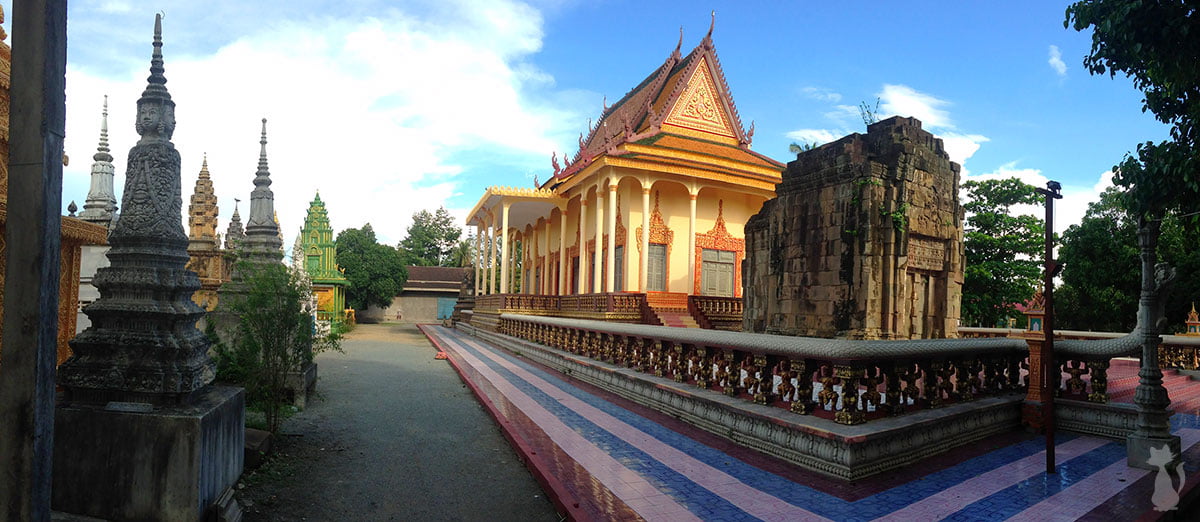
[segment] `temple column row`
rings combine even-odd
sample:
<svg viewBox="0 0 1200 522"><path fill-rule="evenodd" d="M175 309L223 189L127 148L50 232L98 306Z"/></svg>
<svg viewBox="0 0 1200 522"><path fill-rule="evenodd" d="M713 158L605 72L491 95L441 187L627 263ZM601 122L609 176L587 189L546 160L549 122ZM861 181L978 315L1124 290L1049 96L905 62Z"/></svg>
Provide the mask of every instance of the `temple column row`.
<svg viewBox="0 0 1200 522"><path fill-rule="evenodd" d="M639 260L639 291L643 293L647 291L648 273L648 261L650 210L650 198L651 188L648 184L642 188L642 231Z"/></svg>
<svg viewBox="0 0 1200 522"><path fill-rule="evenodd" d="M608 186L608 208L607 231L608 235L607 244L607 258L605 291L610 293L615 291L615 246L616 232L615 228L616 218L616 214L617 184L611 182ZM597 248L599 248L599 241Z"/></svg>
<svg viewBox="0 0 1200 522"><path fill-rule="evenodd" d="M588 279L587 274L587 252L586 248L587 228L587 215L588 203L585 196L580 198L580 207L579 222L580 234L578 240L579 260L580 258L579 271L576 278L577 294L587 294L585 282Z"/></svg>
<svg viewBox="0 0 1200 522"><path fill-rule="evenodd" d="M559 265L558 270L559 272L557 290L558 295L565 295L567 292L567 281L566 277L567 273L567 266L566 262L567 258L566 239L567 235L567 209L565 207L561 209L560 216Z"/></svg>
<svg viewBox="0 0 1200 522"><path fill-rule="evenodd" d="M688 249L686 253L688 264L688 273L687 284L691 287L695 284L696 266L696 257L695 253L696 247L696 233L697 193L689 192L689 234Z"/></svg>
<svg viewBox="0 0 1200 522"><path fill-rule="evenodd" d="M593 276L593 280L591 288L592 293L601 293L602 271L602 245L604 225L603 216L604 212L603 207L603 198L602 187L597 185L596 189L595 222L595 246L593 254L593 265L592 270Z"/></svg>
<svg viewBox="0 0 1200 522"><path fill-rule="evenodd" d="M510 262L509 262L511 250L509 243L509 227L508 227L510 203L504 201L502 204L501 227L502 233L502 247L504 250L501 256L502 260L501 267L501 278L500 293L509 293L509 277Z"/></svg>
<svg viewBox="0 0 1200 522"><path fill-rule="evenodd" d="M476 222L476 229L475 254L475 282L474 287L475 295L479 295L482 291L481 285L482 279L483 262L482 255L482 238L484 229L482 223Z"/></svg>
<svg viewBox="0 0 1200 522"><path fill-rule="evenodd" d="M491 294L495 293L496 268L496 257L499 246L496 240L497 232L497 224L493 221L489 222L490 240L488 247L488 262L487 285L487 294Z"/></svg>

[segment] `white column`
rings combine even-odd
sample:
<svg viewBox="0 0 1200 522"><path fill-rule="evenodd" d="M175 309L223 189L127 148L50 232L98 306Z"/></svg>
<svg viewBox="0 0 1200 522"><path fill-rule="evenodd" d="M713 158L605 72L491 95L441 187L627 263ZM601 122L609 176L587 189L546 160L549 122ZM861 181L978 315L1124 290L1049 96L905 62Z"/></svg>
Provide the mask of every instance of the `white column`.
<svg viewBox="0 0 1200 522"><path fill-rule="evenodd" d="M567 231L567 215L566 208L562 208L560 214L560 234L559 249L560 257L559 261L558 290L559 295L567 295L567 284L566 280L567 270L567 250L566 243Z"/></svg>
<svg viewBox="0 0 1200 522"><path fill-rule="evenodd" d="M497 231L496 227L494 223L489 223L489 229L490 235L488 244L489 256L488 267L487 294L491 294L495 293L496 275L496 258L498 246L496 239Z"/></svg>
<svg viewBox="0 0 1200 522"><path fill-rule="evenodd" d="M579 222L580 234L578 240L578 250L580 262L577 277L577 294L583 294L588 293L586 289L587 270L588 262L586 247L587 233L586 227L587 221L587 211L588 205L585 193L580 200L580 207Z"/></svg>
<svg viewBox="0 0 1200 522"><path fill-rule="evenodd" d="M695 253L696 247L696 228L697 198L698 194L689 194L690 201L689 226L689 236L687 256L688 264L688 284L692 291L691 293L695 292L696 259Z"/></svg>
<svg viewBox="0 0 1200 522"><path fill-rule="evenodd" d="M648 180L646 185L642 187L642 229L641 246L639 254L639 291L644 292L648 291L648 260L650 211L650 196L651 190Z"/></svg>
<svg viewBox="0 0 1200 522"><path fill-rule="evenodd" d="M509 289L509 270L510 266L509 259L511 251L509 243L509 228L508 223L510 203L504 202L502 205L502 215L501 219L502 235L502 247L504 250L501 256L502 260L501 267L501 280L500 293L508 293Z"/></svg>
<svg viewBox="0 0 1200 522"><path fill-rule="evenodd" d="M603 265L602 261L603 239L603 213L603 188L597 185L596 192L595 219L595 249L593 259L594 266L593 271L592 293L599 293L603 291L601 286Z"/></svg>
<svg viewBox="0 0 1200 522"><path fill-rule="evenodd" d="M537 284L537 263L540 252L538 242L538 231L537 224L535 221L531 234L530 246L531 252L531 260L528 272L529 281L528 286L531 290L532 295L540 293L540 289Z"/></svg>
<svg viewBox="0 0 1200 522"><path fill-rule="evenodd" d="M476 222L475 260L475 281L474 290L476 295L479 295L482 291L481 285L482 281L483 262L482 241L483 228L482 223Z"/></svg>
<svg viewBox="0 0 1200 522"><path fill-rule="evenodd" d="M607 227L608 235L607 246L608 250L607 254L606 283L606 291L611 293L615 291L615 238L616 232L615 228L617 184L609 184L608 207L608 223Z"/></svg>

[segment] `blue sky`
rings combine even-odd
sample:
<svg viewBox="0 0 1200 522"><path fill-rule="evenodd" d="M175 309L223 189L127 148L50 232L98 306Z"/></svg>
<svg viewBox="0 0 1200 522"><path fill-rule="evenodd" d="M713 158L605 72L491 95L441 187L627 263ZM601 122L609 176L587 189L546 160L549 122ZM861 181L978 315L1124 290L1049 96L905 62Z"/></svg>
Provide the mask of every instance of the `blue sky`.
<svg viewBox="0 0 1200 522"><path fill-rule="evenodd" d="M880 100L881 113L916 116L941 137L972 179L1016 175L1034 184L1055 178L1065 185L1056 229L1077 221L1107 181L1106 172L1138 142L1166 138L1167 128L1141 112L1141 97L1126 78L1092 77L1081 67L1091 36L1062 28L1066 2L786 2L480 1L191 1L74 0L70 4L68 32L68 152L72 160L64 175L64 202L85 200L104 93L110 96L110 133L121 192L126 152L136 139L132 126L134 103L145 83L154 11L164 11L166 76L179 109L175 142L183 157L184 200L190 195L202 156L206 151L221 206L222 232L236 197L247 201L257 160L259 119L268 117L269 154L279 214L289 246L315 191L320 190L336 230L371 223L386 243L401 240L413 211L444 205L462 216L488 184L527 186L550 175L550 152L573 153L577 136L600 111L605 96L612 103L659 65L674 48L682 25L684 52L700 42L716 9L715 45L743 122L756 124L754 150L786 162L791 141L827 141L864 128L855 107ZM11 0L2 0L5 11L11 17Z"/></svg>

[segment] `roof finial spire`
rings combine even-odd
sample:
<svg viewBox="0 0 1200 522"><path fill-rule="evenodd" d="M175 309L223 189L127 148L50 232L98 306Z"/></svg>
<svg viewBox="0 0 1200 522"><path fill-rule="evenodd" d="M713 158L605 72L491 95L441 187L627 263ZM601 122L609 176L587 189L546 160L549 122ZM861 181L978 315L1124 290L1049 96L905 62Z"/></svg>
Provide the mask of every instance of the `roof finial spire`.
<svg viewBox="0 0 1200 522"><path fill-rule="evenodd" d="M715 10L713 10L711 15L712 17L709 29L707 33L700 44L707 49L712 49L713 45L711 37L715 26Z"/></svg>
<svg viewBox="0 0 1200 522"><path fill-rule="evenodd" d="M210 179L210 173L208 169L207 160L207 153L205 152L203 156L202 167L199 174L199 179Z"/></svg>
<svg viewBox="0 0 1200 522"><path fill-rule="evenodd" d="M677 55L680 53L683 40L684 30L682 24L679 29L679 39L676 47L673 54Z"/></svg>
<svg viewBox="0 0 1200 522"><path fill-rule="evenodd" d="M107 108L107 94L104 98L102 113L102 120L98 150L106 153L110 151L108 143L108 138L107 117L108 113Z"/></svg>

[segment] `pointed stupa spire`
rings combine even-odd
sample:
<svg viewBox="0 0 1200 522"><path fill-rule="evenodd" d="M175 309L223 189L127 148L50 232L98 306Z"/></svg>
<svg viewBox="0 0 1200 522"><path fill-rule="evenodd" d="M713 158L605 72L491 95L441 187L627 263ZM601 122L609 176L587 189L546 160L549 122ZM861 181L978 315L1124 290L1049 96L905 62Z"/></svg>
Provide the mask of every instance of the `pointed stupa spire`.
<svg viewBox="0 0 1200 522"><path fill-rule="evenodd" d="M266 118L263 118L260 142L260 155L254 183L255 187L252 191L250 213L246 227L245 249L249 258L262 262L279 262L282 256L282 238L275 217L273 194L270 188L271 183L266 151Z"/></svg>
<svg viewBox="0 0 1200 522"><path fill-rule="evenodd" d="M114 159L110 153L108 139L108 133L107 118L108 114L107 105L107 94L104 98L102 113L102 118L99 141L97 152L94 156L94 161L105 161L110 162Z"/></svg>
<svg viewBox="0 0 1200 522"><path fill-rule="evenodd" d="M109 235L109 266L98 272L93 284L99 288L100 298L84 309L92 324L70 342L74 354L58 368L58 382L65 390L65 402L103 405L112 401L168 405L187 404L197 397L196 393L213 380L215 366L207 354L210 342L194 325L205 313L191 298L201 284L195 273L186 269L188 240L181 218L182 211L180 155L170 140L175 126L174 104L166 90L162 64L161 16L156 17L150 81L137 106L136 128L142 138L129 151L120 219Z"/></svg>
<svg viewBox="0 0 1200 522"><path fill-rule="evenodd" d="M114 214L117 208L114 189L114 180L115 168L112 163L113 157L110 152L107 129L107 95L105 95L102 112L102 118L99 142L92 166L89 192L85 201L83 210L78 217L83 220L108 227L112 225Z"/></svg>
<svg viewBox="0 0 1200 522"><path fill-rule="evenodd" d="M192 194L188 211L189 235L189 251L202 250L206 251L218 249L220 245L217 239L217 232L219 209L205 154L201 169Z"/></svg>
<svg viewBox="0 0 1200 522"><path fill-rule="evenodd" d="M210 173L208 169L207 160L207 156L206 151L203 155L202 165L201 169L199 173L199 179L210 179Z"/></svg>
<svg viewBox="0 0 1200 522"><path fill-rule="evenodd" d="M238 208L239 199L235 198L235 209L229 223L226 234L224 246L225 250L235 250L239 248L240 244L244 239L245 235L241 219Z"/></svg>

